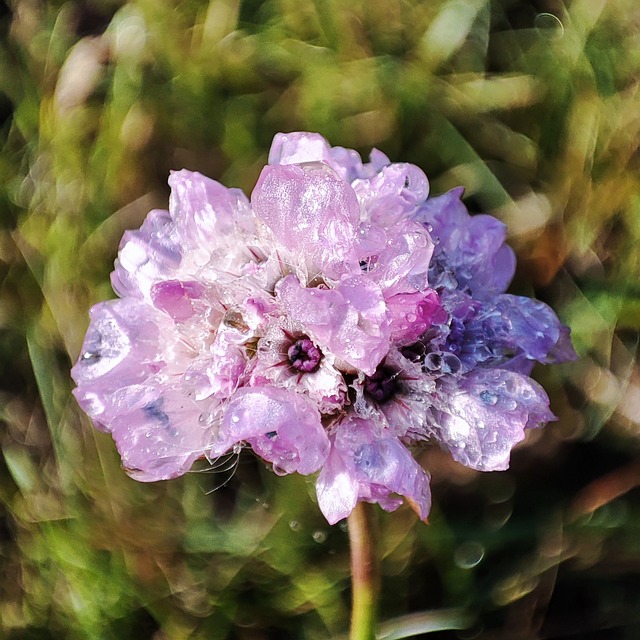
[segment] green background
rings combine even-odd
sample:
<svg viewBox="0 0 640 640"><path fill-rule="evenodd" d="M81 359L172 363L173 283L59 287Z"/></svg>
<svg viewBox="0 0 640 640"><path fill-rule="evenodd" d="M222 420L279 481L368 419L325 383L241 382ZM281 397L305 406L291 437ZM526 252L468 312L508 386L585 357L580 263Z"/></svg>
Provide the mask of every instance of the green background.
<svg viewBox="0 0 640 640"><path fill-rule="evenodd" d="M122 0L52 2L16 0L0 7L0 635L10 639L336 639L349 628L348 544L344 526L328 527L315 504L312 478L276 477L246 451L212 471L202 465L182 479L141 485L125 476L110 437L95 431L70 396L69 368L78 355L91 304L112 296L108 278L123 230L137 227L151 208L168 206L167 172L185 167L250 193L276 131L307 130L322 132L331 143L367 152L375 145L395 160L414 162L426 171L434 195L462 183L470 210L491 213L507 223L520 262L512 292L544 299L572 329L580 361L533 372L548 390L559 421L531 434L513 455L510 472L482 474L465 469L433 447L419 455L433 478L434 509L427 527L408 508L379 516L383 579L381 615L388 637L507 640L536 638L635 639L640 628L640 376L636 360L640 325L640 155L640 5L634 0L428 0L268 0Z"/></svg>

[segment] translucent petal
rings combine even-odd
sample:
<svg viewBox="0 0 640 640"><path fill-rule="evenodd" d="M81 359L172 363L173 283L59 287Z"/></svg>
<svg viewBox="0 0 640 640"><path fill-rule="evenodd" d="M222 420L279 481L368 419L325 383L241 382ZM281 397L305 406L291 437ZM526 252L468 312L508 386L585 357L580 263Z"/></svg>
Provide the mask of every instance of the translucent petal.
<svg viewBox="0 0 640 640"><path fill-rule="evenodd" d="M198 458L203 457L213 439L214 419L205 423L199 418L203 413L212 416L220 412L217 403L198 404L175 388L138 386L127 391L126 405L109 425L124 466L134 479L147 482L168 479L184 474Z"/></svg>
<svg viewBox="0 0 640 640"><path fill-rule="evenodd" d="M355 234L359 221L359 206L353 189L336 174L327 164L311 163L302 165L284 165L268 166L263 169L252 195L252 205L256 214L273 232L280 243L288 249L305 255L309 259L310 281L315 276L314 268L333 281L345 273L358 273L360 269L354 250Z"/></svg>
<svg viewBox="0 0 640 640"><path fill-rule="evenodd" d="M508 468L512 447L524 438L525 429L537 427L556 419L549 409L549 400L543 388L530 378L511 371L499 369L476 369L458 381L452 378L442 380L434 404L434 419L431 426L436 440L451 452L454 459L471 468L483 471L502 470Z"/></svg>
<svg viewBox="0 0 640 640"><path fill-rule="evenodd" d="M91 417L103 422L110 420L115 409L112 402L112 394L117 389L141 382L160 371L165 366L161 346L161 336L169 321L151 307L136 299L106 301L95 305L90 312L91 319L78 361L71 370L71 374L77 385L74 394L80 405Z"/></svg>
<svg viewBox="0 0 640 640"><path fill-rule="evenodd" d="M256 453L282 472L308 474L318 470L327 458L329 442L320 420L320 415L313 402L301 394L283 389L266 386L254 388L242 388L235 393L227 405L220 430L212 448L212 455L220 455L232 448L234 444L247 440Z"/></svg>
<svg viewBox="0 0 640 640"><path fill-rule="evenodd" d="M320 347L366 373L373 373L377 365L388 351L390 344L390 331L386 308L380 288L362 275L343 279L335 289L303 288L295 276L288 276L278 283L275 294L286 312Z"/></svg>
<svg viewBox="0 0 640 640"><path fill-rule="evenodd" d="M385 510L395 510L402 501L390 494L397 494L406 498L422 520L427 520L431 505L431 500L428 475L413 458L408 450L399 440L371 421L358 418L348 418L339 424L331 438L332 445L329 457L318 478L317 491L319 506L331 525L348 516L357 501L378 502Z"/></svg>

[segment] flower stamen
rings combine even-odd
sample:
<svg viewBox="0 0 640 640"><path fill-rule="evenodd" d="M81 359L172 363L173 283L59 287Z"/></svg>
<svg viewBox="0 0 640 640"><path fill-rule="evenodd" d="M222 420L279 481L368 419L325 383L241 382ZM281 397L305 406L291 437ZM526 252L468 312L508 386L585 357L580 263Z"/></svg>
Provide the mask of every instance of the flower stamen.
<svg viewBox="0 0 640 640"><path fill-rule="evenodd" d="M322 352L308 337L304 336L295 341L288 349L287 353L290 365L295 369L303 373L311 373L317 370L322 356Z"/></svg>

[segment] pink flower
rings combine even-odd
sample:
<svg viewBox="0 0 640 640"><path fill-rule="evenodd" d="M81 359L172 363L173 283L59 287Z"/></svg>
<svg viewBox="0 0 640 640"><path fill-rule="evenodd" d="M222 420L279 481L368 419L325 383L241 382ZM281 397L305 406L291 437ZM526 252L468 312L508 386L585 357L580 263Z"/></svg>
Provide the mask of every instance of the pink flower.
<svg viewBox="0 0 640 640"><path fill-rule="evenodd" d="M152 211L139 229L124 234L111 282L119 298L95 306L79 360L72 369L77 400L99 429L112 433L126 469L137 480L154 481L182 475L199 458L216 458L246 443L278 473L319 473L317 482L319 506L331 524L349 515L358 501L376 502L391 511L405 498L423 520L430 509L429 475L411 457L409 445L435 439L463 464L485 470L506 468L512 446L522 438L525 430L552 419L545 392L527 376L533 361L554 362L574 357L567 331L548 307L532 300L520 304L503 292L513 274L513 253L504 243L504 226L489 216L468 217L457 191L430 200L428 179L417 166L392 162L375 149L366 165L355 151L330 146L318 133L278 134L251 198L198 174L184 170L171 174L169 211Z"/></svg>

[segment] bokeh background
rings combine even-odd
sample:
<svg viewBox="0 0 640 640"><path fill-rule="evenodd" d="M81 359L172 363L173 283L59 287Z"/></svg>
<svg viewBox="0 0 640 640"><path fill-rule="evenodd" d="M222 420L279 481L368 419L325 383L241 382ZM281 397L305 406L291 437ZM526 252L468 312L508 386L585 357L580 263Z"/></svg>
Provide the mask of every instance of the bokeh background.
<svg viewBox="0 0 640 640"><path fill-rule="evenodd" d="M328 527L313 500L313 481L299 477L277 478L246 451L212 470L203 465L181 479L141 485L125 476L110 437L94 431L71 397L70 365L77 358L92 303L112 296L108 278L123 230L137 227L151 208L167 206L169 170L187 167L250 193L276 131L317 130L333 143L367 152L375 145L395 160L415 162L427 172L434 195L462 183L470 210L488 212L507 222L520 265L511 291L544 299L571 326L579 362L534 371L549 392L559 421L534 433L514 452L510 471L485 475L467 470L433 448L418 454L432 474L435 505L427 527L408 508L379 516L383 579L381 614L385 638L518 640L538 638L633 639L640 637L640 374L637 363L640 322L640 6L636 0L354 0L67 0L12 0L0 10L0 637L11 639L231 639L238 640L339 638L349 628L348 544L344 526Z"/></svg>

